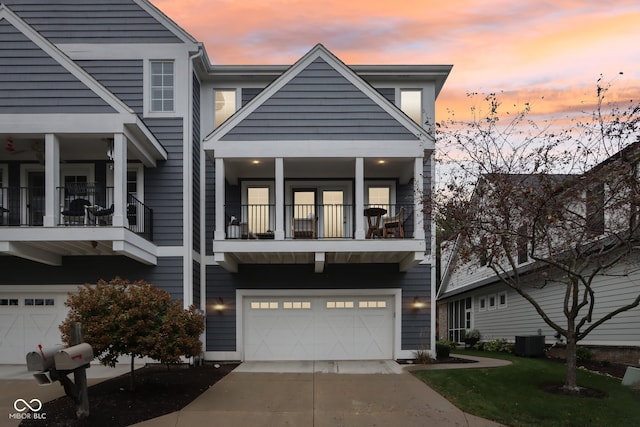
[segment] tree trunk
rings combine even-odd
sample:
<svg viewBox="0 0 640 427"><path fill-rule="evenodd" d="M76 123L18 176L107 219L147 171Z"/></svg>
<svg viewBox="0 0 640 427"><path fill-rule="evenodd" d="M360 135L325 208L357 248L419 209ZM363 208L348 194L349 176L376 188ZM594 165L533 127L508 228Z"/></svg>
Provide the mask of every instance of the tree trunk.
<svg viewBox="0 0 640 427"><path fill-rule="evenodd" d="M135 357L132 353L131 357L130 372L130 391L133 392L135 388L134 366L134 361Z"/></svg>
<svg viewBox="0 0 640 427"><path fill-rule="evenodd" d="M570 332L567 336L566 357L566 376L565 380L564 389L574 392L580 391L577 383L577 364L576 355L577 343L574 334Z"/></svg>

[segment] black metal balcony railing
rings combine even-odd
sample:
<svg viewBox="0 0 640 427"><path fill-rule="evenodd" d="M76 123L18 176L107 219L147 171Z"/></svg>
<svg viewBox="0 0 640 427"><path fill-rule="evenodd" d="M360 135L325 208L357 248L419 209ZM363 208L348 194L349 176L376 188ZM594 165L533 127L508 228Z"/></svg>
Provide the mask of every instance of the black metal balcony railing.
<svg viewBox="0 0 640 427"><path fill-rule="evenodd" d="M309 205L298 204L284 206L284 221L285 239L353 239L355 235L355 219L354 206L343 204ZM273 239L276 227L275 216L275 204L252 204L248 205L226 205L228 226L226 231L228 239ZM372 205L367 207L382 207L386 213L381 215L379 225L380 229L376 236L382 237L413 238L413 205ZM402 231L396 228L385 233L383 229L384 224L400 213L402 208L402 218L397 218ZM364 219L365 231L369 223Z"/></svg>
<svg viewBox="0 0 640 427"><path fill-rule="evenodd" d="M58 195L60 216L58 226L104 226L111 225L114 211L113 196L113 187L104 187L90 183L76 183L58 188ZM45 213L45 192L43 187L0 187L0 226L42 226ZM153 234L153 211L129 193L127 199L127 209L128 229L152 242Z"/></svg>

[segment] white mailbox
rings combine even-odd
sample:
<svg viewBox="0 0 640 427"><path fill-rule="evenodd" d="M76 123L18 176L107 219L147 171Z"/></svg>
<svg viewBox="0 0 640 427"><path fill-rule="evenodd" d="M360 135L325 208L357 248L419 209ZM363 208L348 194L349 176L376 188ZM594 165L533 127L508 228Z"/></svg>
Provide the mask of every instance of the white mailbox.
<svg viewBox="0 0 640 427"><path fill-rule="evenodd" d="M90 344L86 343L82 343L59 351L54 356L56 370L73 370L82 366L89 364L89 362L93 360L93 350Z"/></svg>
<svg viewBox="0 0 640 427"><path fill-rule="evenodd" d="M38 351L34 351L30 352L26 355L26 359L28 371L47 371L54 368L54 355L60 350L60 346L56 348L42 349Z"/></svg>

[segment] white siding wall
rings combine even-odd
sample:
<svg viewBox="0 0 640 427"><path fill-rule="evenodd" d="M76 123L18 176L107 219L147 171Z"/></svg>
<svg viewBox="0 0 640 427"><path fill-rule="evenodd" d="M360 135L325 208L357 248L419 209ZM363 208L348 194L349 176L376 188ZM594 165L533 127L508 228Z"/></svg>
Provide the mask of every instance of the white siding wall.
<svg viewBox="0 0 640 427"><path fill-rule="evenodd" d="M554 342L554 332L540 317L529 303L512 290L503 285L493 285L470 293L473 297L473 327L479 329L483 336L483 340L501 338L513 340L516 335L528 335L537 334L539 328L549 344ZM609 312L631 301L640 291L640 273L637 266L621 265L596 281L596 305L593 318L595 322ZM606 322L586 337L581 344L640 345L640 306L621 314ZM564 295L564 285L550 285L542 289L531 290L531 295L538 300L553 320L559 322L563 326L567 325L562 310ZM479 298L483 296L496 295L507 288L507 307L479 312Z"/></svg>

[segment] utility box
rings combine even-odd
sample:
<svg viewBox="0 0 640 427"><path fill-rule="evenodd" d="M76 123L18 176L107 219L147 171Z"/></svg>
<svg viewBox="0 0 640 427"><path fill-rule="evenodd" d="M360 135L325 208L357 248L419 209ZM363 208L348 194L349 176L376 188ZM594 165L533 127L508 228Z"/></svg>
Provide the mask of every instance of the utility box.
<svg viewBox="0 0 640 427"><path fill-rule="evenodd" d="M515 336L515 346L514 350L516 355L528 357L539 357L544 356L545 340L545 336L539 335L532 335L528 336Z"/></svg>
<svg viewBox="0 0 640 427"><path fill-rule="evenodd" d="M71 347L63 349L56 353L54 357L56 370L73 370L88 364L94 359L93 350L90 344L86 343L82 343Z"/></svg>

